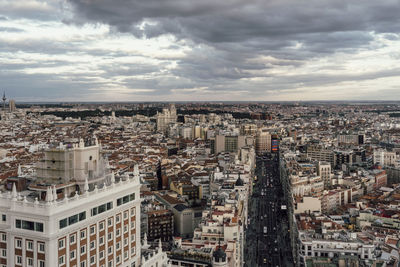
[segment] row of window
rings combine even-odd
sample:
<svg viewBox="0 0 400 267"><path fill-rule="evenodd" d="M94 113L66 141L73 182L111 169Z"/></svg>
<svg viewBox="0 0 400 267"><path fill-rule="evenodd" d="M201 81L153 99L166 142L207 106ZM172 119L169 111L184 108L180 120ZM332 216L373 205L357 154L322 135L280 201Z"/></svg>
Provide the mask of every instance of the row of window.
<svg viewBox="0 0 400 267"><path fill-rule="evenodd" d="M45 244L41 242L37 242L38 250L38 252L44 253L45 251ZM26 250L29 251L33 251L34 242L30 240L27 241ZM15 240L15 248L22 249L22 239L18 239L20 238L16 239Z"/></svg>
<svg viewBox="0 0 400 267"><path fill-rule="evenodd" d="M34 266L34 262L33 258L28 258L30 257L26 258L26 266L31 267L31 266L33 267ZM18 266L22 266L22 256L17 255L15 259L16 265ZM45 262L42 260L38 260L38 267L45 267Z"/></svg>
<svg viewBox="0 0 400 267"><path fill-rule="evenodd" d="M82 221L86 219L86 211L85 211L78 214L73 215L67 218L65 218L59 221L59 228L61 229L66 227L70 225L72 225L78 222Z"/></svg>
<svg viewBox="0 0 400 267"><path fill-rule="evenodd" d="M125 204L131 201L134 201L135 199L135 193L133 193L128 195L127 195L117 199L117 206L119 206L123 204Z"/></svg>
<svg viewBox="0 0 400 267"><path fill-rule="evenodd" d="M35 231L39 232L43 232L44 230L43 223L28 221L16 219L16 228L21 229Z"/></svg>
<svg viewBox="0 0 400 267"><path fill-rule="evenodd" d="M86 219L86 213L85 211L78 214L76 214L67 218L65 218L59 221L59 228L62 229L66 227ZM91 209L91 216L95 216L102 213L112 209L113 207L113 202L109 202L96 207L95 207ZM117 206L127 203L131 201L135 200L135 193L133 193L117 199Z"/></svg>
<svg viewBox="0 0 400 267"><path fill-rule="evenodd" d="M112 209L113 208L113 204L112 202L108 202L108 203L103 204L97 207L91 209L91 216L94 216L102 213Z"/></svg>

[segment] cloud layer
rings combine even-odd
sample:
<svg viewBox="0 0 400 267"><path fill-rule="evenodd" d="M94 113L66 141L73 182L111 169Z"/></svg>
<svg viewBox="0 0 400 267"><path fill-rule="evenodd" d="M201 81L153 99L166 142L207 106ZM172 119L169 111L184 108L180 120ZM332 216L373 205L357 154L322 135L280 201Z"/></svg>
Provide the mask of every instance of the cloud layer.
<svg viewBox="0 0 400 267"><path fill-rule="evenodd" d="M26 101L35 100L89 101L106 100L116 101L135 100L319 100L354 99L400 99L400 85L398 61L400 57L400 16L400 2L392 0L375 1L281 0L228 0L222 1L198 0L95 0L42 1L36 0L0 1L0 77L4 87L13 98Z"/></svg>

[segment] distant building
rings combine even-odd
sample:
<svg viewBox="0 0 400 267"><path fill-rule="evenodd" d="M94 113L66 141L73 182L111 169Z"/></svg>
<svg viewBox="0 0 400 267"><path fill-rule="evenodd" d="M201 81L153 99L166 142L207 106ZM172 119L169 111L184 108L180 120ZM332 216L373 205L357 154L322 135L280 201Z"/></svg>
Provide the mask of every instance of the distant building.
<svg viewBox="0 0 400 267"><path fill-rule="evenodd" d="M318 165L318 175L320 176L324 183L324 188L328 188L332 183L331 182L331 167L330 163L326 162L319 162Z"/></svg>
<svg viewBox="0 0 400 267"><path fill-rule="evenodd" d="M350 135L339 135L338 138L338 144L349 145L361 145L365 143L365 135L363 134L352 134Z"/></svg>
<svg viewBox="0 0 400 267"><path fill-rule="evenodd" d="M271 135L269 132L260 130L257 132L256 139L256 153L259 154L265 153L267 152L271 152Z"/></svg>
<svg viewBox="0 0 400 267"><path fill-rule="evenodd" d="M215 154L218 154L222 152L238 153L240 149L241 148L247 145L246 141L246 137L241 135L237 136L216 135L214 139L213 139L211 143L212 149L211 147L211 152Z"/></svg>
<svg viewBox="0 0 400 267"><path fill-rule="evenodd" d="M172 240L174 227L173 220L173 214L170 210L166 209L161 209L159 210L151 210L147 212L147 226L148 240L153 240L160 239L163 241L167 241Z"/></svg>
<svg viewBox="0 0 400 267"><path fill-rule="evenodd" d="M374 150L373 155L373 161L374 165L379 165L387 167L388 166L394 166L397 164L396 159L396 154L395 152L391 152L381 149L377 149L379 150Z"/></svg>
<svg viewBox="0 0 400 267"><path fill-rule="evenodd" d="M9 110L11 113L16 111L16 105L14 100L10 100L9 103Z"/></svg>
<svg viewBox="0 0 400 267"><path fill-rule="evenodd" d="M177 116L176 109L174 104L171 104L168 109L163 109L163 112L161 113L157 113L156 115L157 127L157 131L159 132L166 133L168 128L168 125L171 123L175 123L177 120Z"/></svg>

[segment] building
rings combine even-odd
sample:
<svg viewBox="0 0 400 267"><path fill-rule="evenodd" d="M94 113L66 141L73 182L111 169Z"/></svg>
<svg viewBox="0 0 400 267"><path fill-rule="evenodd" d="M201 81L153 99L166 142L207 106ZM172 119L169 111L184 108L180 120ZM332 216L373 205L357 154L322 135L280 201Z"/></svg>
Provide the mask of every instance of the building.
<svg viewBox="0 0 400 267"><path fill-rule="evenodd" d="M256 138L256 152L258 155L261 154L268 152L271 152L271 134L268 132L259 130L257 133Z"/></svg>
<svg viewBox="0 0 400 267"><path fill-rule="evenodd" d="M163 241L167 241L172 240L173 232L174 228L173 219L173 214L170 210L166 209L159 209L153 210L147 212L147 231L149 240L154 240L159 239Z"/></svg>
<svg viewBox="0 0 400 267"><path fill-rule="evenodd" d="M313 161L318 161L329 162L333 168L335 160L335 159L333 151L324 147L315 145L308 145L306 149L306 154L307 158Z"/></svg>
<svg viewBox="0 0 400 267"><path fill-rule="evenodd" d="M156 115L157 127L157 131L159 132L166 133L168 128L168 125L171 123L175 123L177 120L177 116L176 109L174 104L171 104L168 109L163 109L162 113L158 113L158 111Z"/></svg>
<svg viewBox="0 0 400 267"><path fill-rule="evenodd" d="M94 145L74 144L66 147L60 145L59 152L55 153L50 148L45 154L44 164L49 164L48 171L42 169L41 177L19 192L14 183L11 192L0 193L0 213L2 217L0 224L0 246L3 256L0 260L0 266L35 266L39 267L56 266L140 266L140 240L135 239L140 236L140 184L137 166L133 174L115 178L114 173L104 172L102 179L93 172L91 176L89 162L94 160L94 156L100 154L98 145L94 141ZM54 164L64 163L62 155L68 156L72 155L73 168L66 168L63 173L60 166L51 169L53 158L45 158L50 155L59 156L54 158ZM77 180L71 179L70 173L80 174L83 170L82 176L77 175ZM87 162L89 167L82 170L75 169L79 166L85 166ZM60 179L54 179L55 172ZM83 178L83 187L79 182ZM80 158L73 158L79 154Z"/></svg>
<svg viewBox="0 0 400 267"><path fill-rule="evenodd" d="M11 112L11 113L16 111L16 105L14 100L9 100L9 112Z"/></svg>
<svg viewBox="0 0 400 267"><path fill-rule="evenodd" d="M379 150L374 150L373 155L373 164L375 165L379 165L387 167L393 167L397 165L396 158L396 154L395 152L391 152L381 149L377 149Z"/></svg>
<svg viewBox="0 0 400 267"><path fill-rule="evenodd" d="M365 135L363 134L351 134L347 135L339 135L338 138L338 144L343 145L360 145L364 144L365 140Z"/></svg>
<svg viewBox="0 0 400 267"><path fill-rule="evenodd" d="M237 136L220 135L216 135L215 138L212 143L212 149L211 149L213 154L218 154L222 152L238 153L239 149L243 147L247 145L248 145L246 141L246 137L241 135Z"/></svg>
<svg viewBox="0 0 400 267"><path fill-rule="evenodd" d="M318 165L318 175L320 176L324 183L324 187L327 188L332 184L331 181L331 167L330 163L324 162L319 162Z"/></svg>

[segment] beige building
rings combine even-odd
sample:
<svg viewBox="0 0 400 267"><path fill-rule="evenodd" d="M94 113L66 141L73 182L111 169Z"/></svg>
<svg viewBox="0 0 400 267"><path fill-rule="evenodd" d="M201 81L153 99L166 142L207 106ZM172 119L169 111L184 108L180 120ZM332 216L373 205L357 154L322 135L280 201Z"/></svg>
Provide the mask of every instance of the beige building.
<svg viewBox="0 0 400 267"><path fill-rule="evenodd" d="M396 153L395 152L391 152L381 149L377 149L379 150L374 150L373 155L373 162L374 164L383 166L388 167L392 167L397 165Z"/></svg>
<svg viewBox="0 0 400 267"><path fill-rule="evenodd" d="M174 104L171 104L168 109L163 109L163 111L162 113L158 113L156 114L157 126L157 131L159 132L166 133L169 124L171 123L175 123L177 120L177 116L176 109Z"/></svg>
<svg viewBox="0 0 400 267"><path fill-rule="evenodd" d="M327 188L332 184L331 181L331 167L330 163L326 162L319 162L317 172L318 170L318 175L320 176L324 183L324 187Z"/></svg>
<svg viewBox="0 0 400 267"><path fill-rule="evenodd" d="M271 135L269 132L261 130L259 130L258 132L257 130L256 141L256 152L257 154L261 154L266 152L270 152L271 150Z"/></svg>

